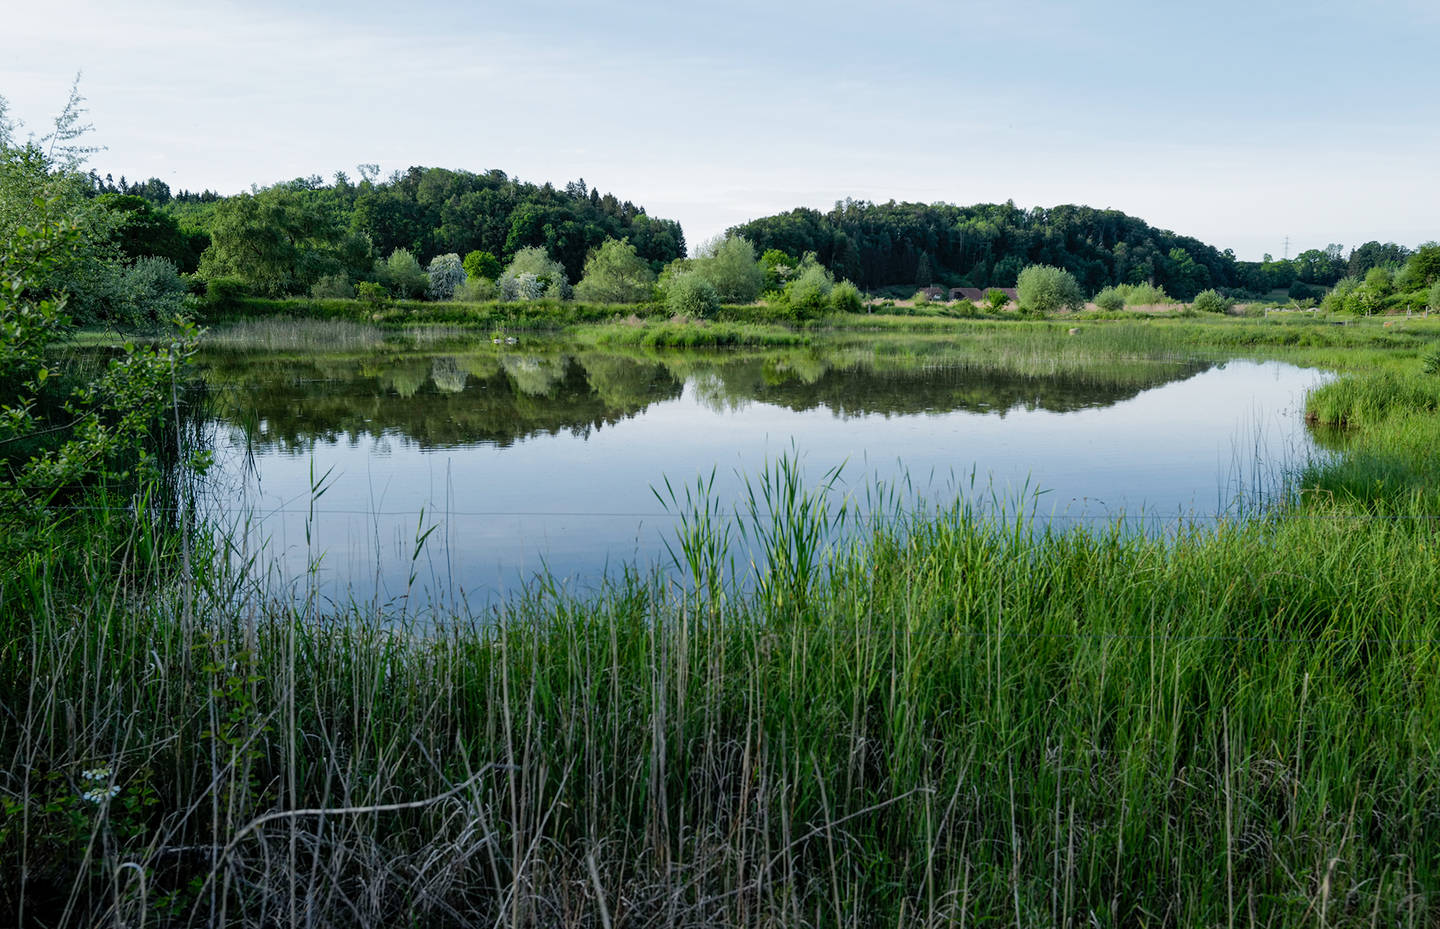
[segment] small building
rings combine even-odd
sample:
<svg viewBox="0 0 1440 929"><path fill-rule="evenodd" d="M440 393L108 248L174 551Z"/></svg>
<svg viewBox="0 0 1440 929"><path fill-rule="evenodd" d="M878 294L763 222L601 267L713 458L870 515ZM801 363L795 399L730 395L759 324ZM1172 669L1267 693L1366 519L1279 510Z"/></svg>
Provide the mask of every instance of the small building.
<svg viewBox="0 0 1440 929"><path fill-rule="evenodd" d="M936 286L924 287L922 291L926 299L932 302L942 302L946 301L946 292L944 288Z"/></svg>
<svg viewBox="0 0 1440 929"><path fill-rule="evenodd" d="M950 288L950 297L951 301L963 299L976 303L982 302L984 298L984 293L980 288L966 287Z"/></svg>

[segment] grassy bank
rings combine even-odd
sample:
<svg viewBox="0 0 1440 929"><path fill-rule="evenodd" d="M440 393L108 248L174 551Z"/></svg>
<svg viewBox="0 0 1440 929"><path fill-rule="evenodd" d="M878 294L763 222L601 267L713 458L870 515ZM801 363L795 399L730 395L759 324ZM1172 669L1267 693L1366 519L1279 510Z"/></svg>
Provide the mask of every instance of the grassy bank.
<svg viewBox="0 0 1440 929"><path fill-rule="evenodd" d="M1047 533L1017 519L980 517L965 504L923 513L897 501L892 519L836 552L815 543L844 514L782 466L754 479L759 505L748 530L770 552L763 584L745 590L702 490L689 510L678 553L692 579L683 590L628 571L597 595L577 601L544 582L497 612L418 625L357 610L324 616L313 601L275 603L203 550L179 579L151 571L163 541L135 531L130 545L88 553L92 583L59 585L40 557L8 580L0 620L0 906L38 924L145 924L530 925L1430 925L1440 878L1440 614L1440 560L1434 558L1436 393L1418 358L1430 335L1392 344L1387 329L1358 344L1314 345L1314 360L1344 354L1373 369L1316 390L1308 407L1315 420L1348 425L1340 458L1297 478L1292 505L1267 516L1152 540L1117 531ZM997 324L976 331L1019 364L1037 365L1097 332ZM1118 363L1142 336L1118 327L1102 335ZM1182 347L1201 337L1176 321L1168 336Z"/></svg>

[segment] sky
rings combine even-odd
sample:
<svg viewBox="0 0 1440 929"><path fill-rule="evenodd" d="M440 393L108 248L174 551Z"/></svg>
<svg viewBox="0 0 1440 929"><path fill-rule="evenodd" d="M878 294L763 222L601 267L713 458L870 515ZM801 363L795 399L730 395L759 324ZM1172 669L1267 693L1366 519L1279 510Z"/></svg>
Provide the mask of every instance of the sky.
<svg viewBox="0 0 1440 929"><path fill-rule="evenodd" d="M1250 259L1378 239L1413 246L1440 238L1440 4L1430 0L1177 3L894 0L888 3L728 0L713 3L540 0L506 4L447 2L272 2L5 0L0 20L0 91L26 132L47 132L78 73L98 151L89 162L99 173L230 193L300 177L379 165L383 175L415 165L506 173L535 183L576 180L681 223L691 247L749 219L802 206L825 210L841 199L970 203L1012 201L1024 208L1072 203L1119 210Z"/></svg>

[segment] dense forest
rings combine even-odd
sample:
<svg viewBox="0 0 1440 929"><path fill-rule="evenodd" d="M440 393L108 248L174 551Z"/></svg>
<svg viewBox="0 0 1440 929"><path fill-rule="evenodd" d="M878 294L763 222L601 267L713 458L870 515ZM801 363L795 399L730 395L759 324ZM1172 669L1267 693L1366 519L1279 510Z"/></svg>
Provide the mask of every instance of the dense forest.
<svg viewBox="0 0 1440 929"><path fill-rule="evenodd" d="M1011 203L967 206L890 202L882 204L846 199L827 213L801 208L741 224L729 230L752 241L759 251L777 249L796 256L812 251L837 277L851 280L868 290L889 286L929 286L1012 287L1024 266L1043 263L1070 271L1089 295L1116 283L1155 283L1176 298L1188 299L1209 287L1245 295L1291 287L1299 297L1317 297L1344 276L1362 276L1374 266L1401 265L1410 252L1401 246L1370 242L1342 257L1342 245L1304 252L1292 259L1245 262L1196 239L1160 229L1118 211L1070 205L1024 210Z"/></svg>
<svg viewBox="0 0 1440 929"><path fill-rule="evenodd" d="M378 181L375 167L366 165L357 184L341 171L328 184L316 175L229 197L184 191L174 196L166 183L154 178L135 184L91 173L91 188L99 199L126 213L128 239L153 237L134 246L174 261L184 271L237 276L254 292L275 296L308 292L320 279L341 274L355 282L373 276L374 261L402 249L423 265L441 254L487 253L503 264L523 249L540 247L561 266L571 282L580 279L587 254L609 239L626 239L655 272L687 251L682 231L675 221L651 218L641 206L588 187L582 179L559 187L526 183L495 169L484 174L417 166Z"/></svg>

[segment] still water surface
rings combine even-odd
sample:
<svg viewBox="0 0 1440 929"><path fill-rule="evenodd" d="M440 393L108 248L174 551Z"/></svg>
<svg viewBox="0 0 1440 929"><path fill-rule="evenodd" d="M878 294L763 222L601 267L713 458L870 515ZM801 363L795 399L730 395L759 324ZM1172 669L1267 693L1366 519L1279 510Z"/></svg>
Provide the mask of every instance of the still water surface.
<svg viewBox="0 0 1440 929"><path fill-rule="evenodd" d="M210 506L273 566L271 576L292 589L313 581L328 600L485 604L512 595L541 569L580 591L623 563L659 564L677 521L654 492L714 475L710 495L731 512L752 477L781 455L795 456L811 480L839 467L838 492L863 509L877 482L903 488L904 497L946 506L962 495L1013 506L1024 497L1043 523L1097 525L1118 517L1153 528L1230 511L1316 452L1299 413L1303 394L1325 375L1281 363L1154 361L1101 369L1027 375L962 362L888 365L795 352L766 356L636 357L592 351L506 351L486 349L467 353L377 353L348 357L212 354L204 361L217 405L217 465Z"/></svg>

